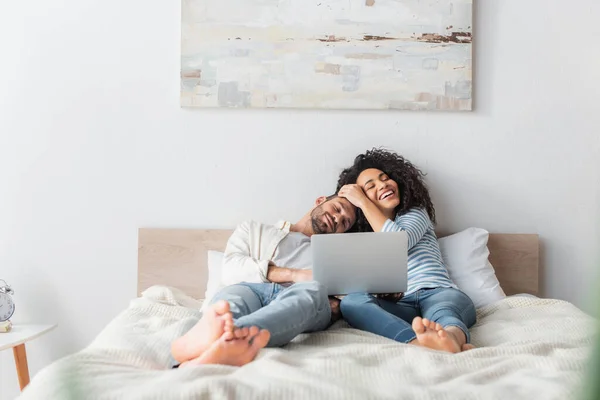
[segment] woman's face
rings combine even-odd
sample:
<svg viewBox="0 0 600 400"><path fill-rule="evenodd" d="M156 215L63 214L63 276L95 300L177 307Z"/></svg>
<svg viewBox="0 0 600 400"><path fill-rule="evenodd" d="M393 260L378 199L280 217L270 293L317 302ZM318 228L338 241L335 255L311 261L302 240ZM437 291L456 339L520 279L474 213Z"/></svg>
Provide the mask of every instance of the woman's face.
<svg viewBox="0 0 600 400"><path fill-rule="evenodd" d="M362 188L366 195L381 211L389 213L393 212L400 203L400 196L397 183L391 179L381 170L372 168L364 170L358 177L357 184Z"/></svg>

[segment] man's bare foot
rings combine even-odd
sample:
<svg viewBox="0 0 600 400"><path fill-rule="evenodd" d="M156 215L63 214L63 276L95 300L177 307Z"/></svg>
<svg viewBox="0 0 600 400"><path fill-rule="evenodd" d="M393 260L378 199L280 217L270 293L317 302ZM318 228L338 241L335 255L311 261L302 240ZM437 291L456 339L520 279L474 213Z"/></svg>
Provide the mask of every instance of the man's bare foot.
<svg viewBox="0 0 600 400"><path fill-rule="evenodd" d="M420 317L415 317L412 323L412 327L417 335L418 344L431 349L455 353L461 352L461 345L455 335L446 331L441 325Z"/></svg>
<svg viewBox="0 0 600 400"><path fill-rule="evenodd" d="M233 334L235 339L226 339L224 335L216 341L200 356L181 365L180 368L184 367L197 365L216 364L234 366L243 366L254 360L259 350L266 346L270 338L270 333L266 330L261 330L254 326L249 328L235 329Z"/></svg>
<svg viewBox="0 0 600 400"><path fill-rule="evenodd" d="M340 307L340 300L333 296L329 296L329 301L331 309L331 322L332 324L339 320L342 317Z"/></svg>
<svg viewBox="0 0 600 400"><path fill-rule="evenodd" d="M209 306L204 312L202 317L198 323L184 335L174 341L171 347L171 351L173 356L178 362L182 362L193 359L198 357L212 345L216 341L225 335L225 340L230 340L234 338L233 328L234 329L232 313L231 315L229 303L225 301L220 301Z"/></svg>

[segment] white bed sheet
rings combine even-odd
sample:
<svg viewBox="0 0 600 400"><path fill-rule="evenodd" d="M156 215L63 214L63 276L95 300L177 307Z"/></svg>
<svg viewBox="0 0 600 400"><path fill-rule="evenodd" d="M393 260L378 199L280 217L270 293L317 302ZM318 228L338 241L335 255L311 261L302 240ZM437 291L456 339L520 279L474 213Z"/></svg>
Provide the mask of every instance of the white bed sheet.
<svg viewBox="0 0 600 400"><path fill-rule="evenodd" d="M153 287L108 325L88 348L53 364L39 373L22 395L22 399L176 399L224 398L231 399L530 399L572 399L585 375L585 366L595 335L595 321L571 304L562 301L520 296L510 297L478 311L478 322L472 330L472 340L477 349L454 355L397 343L372 334L351 329L341 321L325 332L299 336L284 349L264 349L254 362L241 368L214 366L170 370L169 344L197 321L201 304L178 291L162 287Z"/></svg>

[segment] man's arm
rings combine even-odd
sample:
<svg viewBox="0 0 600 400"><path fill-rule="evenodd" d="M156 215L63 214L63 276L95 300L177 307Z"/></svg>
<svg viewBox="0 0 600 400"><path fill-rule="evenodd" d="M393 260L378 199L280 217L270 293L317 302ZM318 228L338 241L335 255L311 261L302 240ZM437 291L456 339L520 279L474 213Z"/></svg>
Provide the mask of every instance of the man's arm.
<svg viewBox="0 0 600 400"><path fill-rule="evenodd" d="M268 282L268 277L267 279L269 260L258 260L251 257L250 244L250 234L251 222L245 222L238 226L228 241L223 260L222 273L222 282L226 285L231 285L243 282L257 283Z"/></svg>
<svg viewBox="0 0 600 400"><path fill-rule="evenodd" d="M277 283L294 283L312 280L312 270L305 270L293 269L282 267L276 266L273 262L269 262L267 278L270 282Z"/></svg>

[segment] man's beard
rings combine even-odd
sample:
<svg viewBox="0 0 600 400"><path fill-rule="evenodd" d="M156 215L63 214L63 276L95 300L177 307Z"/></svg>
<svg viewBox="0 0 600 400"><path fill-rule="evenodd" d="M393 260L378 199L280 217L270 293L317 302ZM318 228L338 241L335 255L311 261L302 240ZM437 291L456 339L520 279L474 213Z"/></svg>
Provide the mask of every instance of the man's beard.
<svg viewBox="0 0 600 400"><path fill-rule="evenodd" d="M322 217L327 214L322 208L321 206L317 206L311 213L311 219L312 227L314 234L324 234L329 233L327 224L324 222Z"/></svg>

